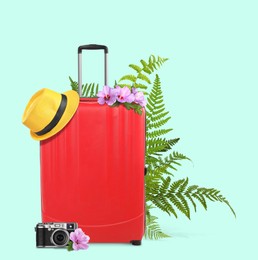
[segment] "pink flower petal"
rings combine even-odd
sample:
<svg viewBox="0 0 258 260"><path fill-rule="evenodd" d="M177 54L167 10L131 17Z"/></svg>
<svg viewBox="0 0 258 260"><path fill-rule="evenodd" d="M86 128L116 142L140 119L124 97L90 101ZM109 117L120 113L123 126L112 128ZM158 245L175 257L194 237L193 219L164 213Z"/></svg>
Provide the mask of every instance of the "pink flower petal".
<svg viewBox="0 0 258 260"><path fill-rule="evenodd" d="M78 243L78 248L81 249L86 249L84 250L88 249L89 245L86 243L80 243L79 245Z"/></svg>
<svg viewBox="0 0 258 260"><path fill-rule="evenodd" d="M100 97L104 98L105 94L104 91L99 91L97 94L98 97Z"/></svg>
<svg viewBox="0 0 258 260"><path fill-rule="evenodd" d="M106 101L105 100L104 98L100 97L98 98L98 102L100 105L104 105Z"/></svg>
<svg viewBox="0 0 258 260"><path fill-rule="evenodd" d="M103 88L103 91L105 95L111 94L110 93L110 87L105 85Z"/></svg>
<svg viewBox="0 0 258 260"><path fill-rule="evenodd" d="M73 245L72 246L75 251L79 250L79 245L77 243L73 243Z"/></svg>
<svg viewBox="0 0 258 260"><path fill-rule="evenodd" d="M71 232L70 235L70 240L74 241L72 242L76 241L76 237L75 232Z"/></svg>
<svg viewBox="0 0 258 260"><path fill-rule="evenodd" d="M121 89L121 91L120 95L124 97L125 97L131 94L131 92L129 88L127 87L125 87Z"/></svg>
<svg viewBox="0 0 258 260"><path fill-rule="evenodd" d="M117 89L115 89L111 88L110 91L110 96L117 96L117 94L119 90Z"/></svg>
<svg viewBox="0 0 258 260"><path fill-rule="evenodd" d="M135 100L134 94L130 94L130 95L126 97L126 102L131 103Z"/></svg>
<svg viewBox="0 0 258 260"><path fill-rule="evenodd" d="M132 89L132 93L135 94L139 91L134 87Z"/></svg>
<svg viewBox="0 0 258 260"><path fill-rule="evenodd" d="M147 105L147 101L145 100L144 100L139 104L143 107L145 107Z"/></svg>
<svg viewBox="0 0 258 260"><path fill-rule="evenodd" d="M110 99L105 102L110 106L113 105L116 101L116 96L110 96Z"/></svg>

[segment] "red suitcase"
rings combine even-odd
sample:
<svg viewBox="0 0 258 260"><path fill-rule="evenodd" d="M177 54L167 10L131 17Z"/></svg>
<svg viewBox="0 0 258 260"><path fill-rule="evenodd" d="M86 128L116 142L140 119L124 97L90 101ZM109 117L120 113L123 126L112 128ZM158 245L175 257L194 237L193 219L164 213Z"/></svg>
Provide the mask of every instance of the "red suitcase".
<svg viewBox="0 0 258 260"><path fill-rule="evenodd" d="M122 105L114 108L107 105L99 105L96 98L80 98L78 110L65 128L56 135L40 143L41 173L41 188L42 222L76 222L90 237L92 242L130 242L134 244L140 244L144 233L145 223L144 169L145 165L145 109L141 116L132 110L128 110ZM98 45L85 45L78 48L79 79L79 92L81 96L81 49L104 49L105 55L105 82L107 86L107 47Z"/></svg>

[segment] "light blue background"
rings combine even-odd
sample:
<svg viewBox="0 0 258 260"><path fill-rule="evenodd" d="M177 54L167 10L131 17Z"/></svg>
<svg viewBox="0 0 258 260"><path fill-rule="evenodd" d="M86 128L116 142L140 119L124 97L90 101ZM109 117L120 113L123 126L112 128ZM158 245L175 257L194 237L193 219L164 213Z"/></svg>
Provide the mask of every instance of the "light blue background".
<svg viewBox="0 0 258 260"><path fill-rule="evenodd" d="M1 258L52 259L146 259L168 258L173 259L258 259L257 246L257 173L257 134L258 130L257 117L257 64L257 1L231 1L227 0L207 1L139 1L69 1L11 1L1 2L0 7L1 38L0 42L1 84L1 100L0 104L1 118L1 162L0 166L1 180L1 237ZM76 51L78 46L87 43L106 44L110 48L109 70L110 84L129 71L127 67L128 63L135 63L151 54L159 55L170 59L159 72L162 82L167 106L173 117L172 126L174 130L171 136L182 138L177 150L186 154L193 160L194 164L186 163L176 174L176 178L189 177L191 183L220 189L233 206L237 214L236 220L225 205L209 203L207 212L200 207L190 222L181 214L179 219L169 218L160 213L160 220L164 231L172 235L170 239L155 241L144 240L142 247L135 247L125 244L91 244L89 250L69 253L64 250L36 250L34 227L40 218L39 144L31 139L28 130L21 123L22 113L31 95L41 88L46 87L62 92L69 89L68 75L77 78L77 60ZM103 78L99 69L102 56L96 53L95 63L90 53L83 59L88 61L84 69L84 79L95 81Z"/></svg>

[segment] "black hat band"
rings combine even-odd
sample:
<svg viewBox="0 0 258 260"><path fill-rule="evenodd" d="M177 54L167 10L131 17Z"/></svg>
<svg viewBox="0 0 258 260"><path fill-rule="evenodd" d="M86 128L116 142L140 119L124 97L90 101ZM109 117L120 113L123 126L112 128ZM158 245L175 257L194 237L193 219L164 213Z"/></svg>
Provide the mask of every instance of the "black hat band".
<svg viewBox="0 0 258 260"><path fill-rule="evenodd" d="M34 133L39 136L40 136L44 135L49 132L57 125L61 118L64 113L65 110L67 105L67 97L63 94L61 94L62 97L60 105L54 117L48 125L43 129L40 131Z"/></svg>

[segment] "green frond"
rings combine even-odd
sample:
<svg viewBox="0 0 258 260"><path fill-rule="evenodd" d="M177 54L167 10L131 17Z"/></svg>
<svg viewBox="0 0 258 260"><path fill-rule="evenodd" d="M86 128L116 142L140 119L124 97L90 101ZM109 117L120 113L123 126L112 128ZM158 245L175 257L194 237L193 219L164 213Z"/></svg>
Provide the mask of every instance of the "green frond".
<svg viewBox="0 0 258 260"><path fill-rule="evenodd" d="M157 73L154 81L153 86L148 96L147 101L146 111L147 117L146 125L147 129L148 130L152 128L159 128L169 121L171 117L166 115L168 115L168 111L164 112L165 108L162 91L160 86L161 84L158 74L157 76Z"/></svg>
<svg viewBox="0 0 258 260"><path fill-rule="evenodd" d="M236 217L236 214L234 210L228 201L224 198L223 202L228 206L235 217Z"/></svg>
<svg viewBox="0 0 258 260"><path fill-rule="evenodd" d="M177 198L181 201L181 205L184 209L185 210L181 212L184 213L187 217L188 218L190 219L190 209L186 199L184 195L179 191L178 193L176 193Z"/></svg>
<svg viewBox="0 0 258 260"><path fill-rule="evenodd" d="M99 84L91 83L89 84L87 83L82 85L82 96L85 97L96 97L98 92L99 86ZM70 83L72 89L78 92L78 83L75 81L71 79L73 78L69 77Z"/></svg>
<svg viewBox="0 0 258 260"><path fill-rule="evenodd" d="M82 85L82 96L88 97L88 93L91 86L91 84L87 84L87 83L84 85Z"/></svg>
<svg viewBox="0 0 258 260"><path fill-rule="evenodd" d="M169 194L176 193L182 184L184 184L185 180L183 179L175 181L170 185L169 193L171 193Z"/></svg>
<svg viewBox="0 0 258 260"><path fill-rule="evenodd" d="M139 65L134 64L130 64L129 67L132 68L135 73L135 75L132 74L123 76L119 81L119 85L124 84L120 81L128 80L132 82L134 87L138 88L147 89L148 87L147 85L143 84L141 84L145 87L140 87L136 85L142 83L138 83L138 80L141 80L147 83L147 84L151 84L151 80L149 77L153 72L161 67L164 63L164 62L168 60L167 58L162 58L158 56L156 57L153 55L151 55L148 60L149 61L141 60Z"/></svg>
<svg viewBox="0 0 258 260"><path fill-rule="evenodd" d="M121 88L126 87L130 88L131 90L131 88L130 84L119 84L119 85ZM117 83L116 85L118 85Z"/></svg>
<svg viewBox="0 0 258 260"><path fill-rule="evenodd" d="M166 152L172 149L172 147L176 144L177 144L180 139L181 138L176 138L172 139L166 140L167 141L167 145L165 149L160 152Z"/></svg>
<svg viewBox="0 0 258 260"><path fill-rule="evenodd" d="M181 153L177 152L176 153L174 150L173 155L174 160L189 160L191 159Z"/></svg>
<svg viewBox="0 0 258 260"><path fill-rule="evenodd" d="M138 73L141 72L142 68L137 65L133 64L130 64L129 67L133 69Z"/></svg>
<svg viewBox="0 0 258 260"><path fill-rule="evenodd" d="M91 84L87 84L86 83L85 88L82 89L82 92L83 96L88 97L90 97L90 92L93 85L93 83L89 83Z"/></svg>
<svg viewBox="0 0 258 260"><path fill-rule="evenodd" d="M167 147L167 144L161 140L154 139L150 139L146 144L146 153L147 155L154 154L155 154L163 150Z"/></svg>
<svg viewBox="0 0 258 260"><path fill-rule="evenodd" d="M146 223L145 238L154 239L159 239L166 238L170 237L170 236L162 232L160 227L157 221L158 218L154 216L148 215L150 216L146 217Z"/></svg>
<svg viewBox="0 0 258 260"><path fill-rule="evenodd" d="M198 186L199 185L192 185L188 187L186 191L186 193L190 194L191 193L196 190L197 190Z"/></svg>
<svg viewBox="0 0 258 260"><path fill-rule="evenodd" d="M155 114L153 115L152 120L155 121L159 120L166 117L166 115L170 114L168 113L170 112L166 111L165 112L157 114L158 115ZM171 118L170 116L169 119Z"/></svg>
<svg viewBox="0 0 258 260"><path fill-rule="evenodd" d="M137 78L136 76L132 75L127 75L123 76L122 78L120 78L119 82L125 80L132 81L130 82L135 83Z"/></svg>
<svg viewBox="0 0 258 260"><path fill-rule="evenodd" d="M144 66L143 71L149 74L150 74L154 71L150 69L151 68L145 67Z"/></svg>
<svg viewBox="0 0 258 260"><path fill-rule="evenodd" d="M147 62L142 59L141 61L140 59L140 61L143 66L144 69L144 67L148 67L148 66Z"/></svg>
<svg viewBox="0 0 258 260"><path fill-rule="evenodd" d="M169 198L172 204L175 205L178 210L189 218L189 212L187 211L185 206L178 197L179 196L177 196L174 194L169 194Z"/></svg>
<svg viewBox="0 0 258 260"><path fill-rule="evenodd" d="M165 179L164 178L160 179L162 180L162 185L161 183L160 190L159 189L160 193L164 193L162 194L166 193L171 181L171 178L169 176Z"/></svg>
<svg viewBox="0 0 258 260"><path fill-rule="evenodd" d="M146 89L149 87L147 85L140 83L135 83L134 86L135 88L140 89Z"/></svg>
<svg viewBox="0 0 258 260"><path fill-rule="evenodd" d="M78 92L78 83L72 80L72 79L69 75L70 85L72 89L73 90L77 92Z"/></svg>
<svg viewBox="0 0 258 260"><path fill-rule="evenodd" d="M148 129L157 128L159 128L166 124L170 119L170 117L167 117L167 118L155 121L151 121L154 123L149 123L147 126Z"/></svg>
<svg viewBox="0 0 258 260"><path fill-rule="evenodd" d="M163 129L151 131L146 132L146 138L155 138L165 135L174 129L171 128L169 129Z"/></svg>
<svg viewBox="0 0 258 260"><path fill-rule="evenodd" d="M169 215L170 215L170 211L169 207L171 207L171 206L168 202L166 198L161 196L159 197L155 196L154 198L153 196L152 202L156 207L165 212Z"/></svg>
<svg viewBox="0 0 258 260"><path fill-rule="evenodd" d="M207 204L205 199L203 195L198 193L194 193L193 195L192 193L192 197L193 197L199 201L205 209L206 211L207 209Z"/></svg>
<svg viewBox="0 0 258 260"><path fill-rule="evenodd" d="M180 186L178 190L179 193L183 193L185 190L188 184L188 178L184 179L184 181Z"/></svg>
<svg viewBox="0 0 258 260"><path fill-rule="evenodd" d="M133 109L137 114L142 115L142 107L138 104L134 103L130 103L126 102L122 104L126 107L127 110Z"/></svg>
<svg viewBox="0 0 258 260"><path fill-rule="evenodd" d="M142 80L150 84L151 84L151 80L144 74L140 73L137 75L137 78Z"/></svg>
<svg viewBox="0 0 258 260"><path fill-rule="evenodd" d="M147 174L145 177L146 218L146 229L145 236L151 239L156 239L170 237L161 231L157 221L157 217L151 215L150 209L157 208L170 215L174 215L177 219L179 211L190 220L191 209L197 210L197 204L207 209L207 201L225 203L236 217L236 215L228 200L217 190L213 188L204 188L197 185L189 185L188 178L172 181L173 174L181 164L183 160L191 160L183 154L173 150L175 145L179 142L179 138L171 138L167 136L173 129L165 126L171 119L171 117L166 109L159 76L156 74L153 81L152 76L153 72L159 69L168 59L157 56L151 55L148 60L140 60L140 64L130 64L131 73L120 78L119 85L122 87L126 86L130 88L134 87L142 91L147 96L146 115L146 151L145 162L147 169ZM82 92L83 96L96 96L99 86L93 83L82 85ZM138 105L134 103L123 103L127 109L133 109L141 115L143 109ZM71 87L78 92L78 84L69 77ZM114 106L120 105L117 101ZM116 81L115 85L119 84Z"/></svg>
<svg viewBox="0 0 258 260"><path fill-rule="evenodd" d="M197 209L196 204L193 199L191 195L192 194L186 193L185 194L186 198L191 202L194 208L195 213Z"/></svg>

